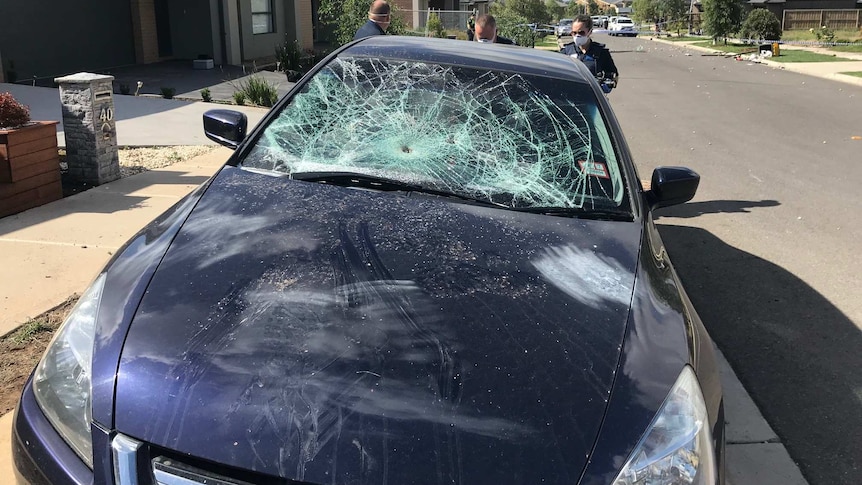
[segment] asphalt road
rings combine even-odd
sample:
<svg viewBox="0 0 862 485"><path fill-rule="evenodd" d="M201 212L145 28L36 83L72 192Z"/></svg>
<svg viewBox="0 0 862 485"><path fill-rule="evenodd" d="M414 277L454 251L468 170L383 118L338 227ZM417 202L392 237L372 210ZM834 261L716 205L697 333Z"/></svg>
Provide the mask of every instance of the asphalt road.
<svg viewBox="0 0 862 485"><path fill-rule="evenodd" d="M620 70L620 84L609 99L626 134L642 179L648 179L654 166L686 165L703 176L697 196L688 204L659 211L658 224L674 264L709 331L750 394L812 485L862 483L862 275L862 190L862 87L715 56L641 38L631 39L597 35L596 40L607 43Z"/></svg>

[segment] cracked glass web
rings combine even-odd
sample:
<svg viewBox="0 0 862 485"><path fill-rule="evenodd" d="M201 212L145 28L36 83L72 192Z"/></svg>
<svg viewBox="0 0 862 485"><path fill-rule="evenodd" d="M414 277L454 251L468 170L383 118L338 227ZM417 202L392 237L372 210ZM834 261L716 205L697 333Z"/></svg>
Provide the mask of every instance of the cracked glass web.
<svg viewBox="0 0 862 485"><path fill-rule="evenodd" d="M624 195L622 178L606 126L598 110L594 94L587 85L543 77L420 62L347 57L335 59L307 83L267 128L241 166L287 173L314 172L351 172L379 176L518 208L539 207L579 208L615 208L621 206Z"/></svg>

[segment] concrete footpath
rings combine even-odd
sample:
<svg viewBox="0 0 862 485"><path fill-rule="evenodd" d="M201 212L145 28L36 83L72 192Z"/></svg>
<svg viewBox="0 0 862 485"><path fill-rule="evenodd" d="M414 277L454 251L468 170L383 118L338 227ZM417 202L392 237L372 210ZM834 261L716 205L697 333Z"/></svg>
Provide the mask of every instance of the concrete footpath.
<svg viewBox="0 0 862 485"><path fill-rule="evenodd" d="M245 113L249 120L249 127L255 126L269 110L264 108L218 104L152 97L115 95L114 100L117 140L119 146L209 145L214 143L205 136L202 127L202 117L205 112L212 109L231 109ZM4 83L0 83L0 92L9 92L20 102L30 108L31 119L42 121L58 121L58 145L65 148L65 141L59 90L55 88L36 87Z"/></svg>
<svg viewBox="0 0 862 485"><path fill-rule="evenodd" d="M842 52L832 51L826 48L801 45L783 44L779 47L783 51L802 50L826 56L834 56L836 61L802 62L786 62L771 57L748 54L739 54L740 62L746 62L765 65L775 69L784 70L858 86L862 86L862 77L845 74L849 72L862 73L862 53ZM737 54L724 52L706 47L693 45L694 42L701 42L708 39L701 39L693 42L683 41L673 41L662 38L641 35L645 39L714 55L719 55L730 58L735 58Z"/></svg>
<svg viewBox="0 0 862 485"><path fill-rule="evenodd" d="M81 293L115 252L140 229L217 171L231 153L226 148L218 148L207 154L190 160L115 181L25 212L0 219L0 314L0 335L8 333L27 320L52 308L76 293ZM729 482L735 485L794 485L807 483L773 431L765 421L723 357L720 361L725 394L727 428L727 467ZM239 109L249 115L249 127L253 126L267 113L264 109L126 96L116 96L118 143L125 146L145 146L211 144L202 134L201 116L205 110L216 108ZM60 120L59 97L56 89L0 84L0 91L11 91L18 99L31 107L35 119ZM12 412L0 418L0 483L13 483L10 441ZM822 68L806 74L829 77L828 71Z"/></svg>

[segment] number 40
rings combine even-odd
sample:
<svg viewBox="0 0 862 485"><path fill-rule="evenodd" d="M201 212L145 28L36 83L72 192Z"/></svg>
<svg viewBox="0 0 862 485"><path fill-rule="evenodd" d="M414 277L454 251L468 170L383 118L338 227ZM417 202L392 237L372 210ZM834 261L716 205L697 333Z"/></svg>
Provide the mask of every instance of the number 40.
<svg viewBox="0 0 862 485"><path fill-rule="evenodd" d="M100 114L99 118L102 122L106 122L114 120L113 119L113 109L110 107L103 107Z"/></svg>

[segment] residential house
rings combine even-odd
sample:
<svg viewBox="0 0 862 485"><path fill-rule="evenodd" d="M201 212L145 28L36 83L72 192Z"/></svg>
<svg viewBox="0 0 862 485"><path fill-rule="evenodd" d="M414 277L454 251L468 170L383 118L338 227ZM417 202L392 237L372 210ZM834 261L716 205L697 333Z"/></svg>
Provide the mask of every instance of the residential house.
<svg viewBox="0 0 862 485"><path fill-rule="evenodd" d="M312 4L320 0L88 0L84 2L71 2L67 0L41 0L37 1L0 1L0 81L11 82L33 81L38 84L50 84L54 77L81 71L98 71L131 64L147 64L169 59L185 59L212 58L215 64L239 64L274 55L274 46L286 40L297 40L302 48L313 48L315 22Z"/></svg>

